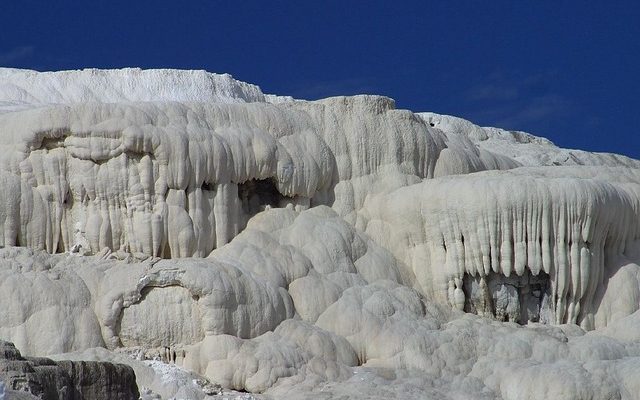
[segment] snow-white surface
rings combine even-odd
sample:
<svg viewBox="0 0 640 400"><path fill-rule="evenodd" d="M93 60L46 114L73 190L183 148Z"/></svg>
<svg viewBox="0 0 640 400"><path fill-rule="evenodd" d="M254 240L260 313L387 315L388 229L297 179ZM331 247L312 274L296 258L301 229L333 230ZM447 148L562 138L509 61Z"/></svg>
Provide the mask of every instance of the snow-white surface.
<svg viewBox="0 0 640 400"><path fill-rule="evenodd" d="M433 127L441 130L449 135L462 136L468 138L482 151L494 152L512 159L525 166L578 165L626 166L640 169L640 161L620 155L608 153L596 153L578 150L559 148L547 139L539 137L520 131L508 131L503 129L490 127L479 127L471 122L457 117L426 112L417 114Z"/></svg>
<svg viewBox="0 0 640 400"><path fill-rule="evenodd" d="M259 87L236 80L230 75L188 70L142 70L138 68L132 68L117 70L107 70L89 69L74 71L44 72L6 68L0 68L0 113L35 107L42 107L52 104L64 104L98 102L108 103L153 101L158 102L214 102L219 103L266 102L265 96ZM271 96L274 102L278 100L278 96Z"/></svg>
<svg viewBox="0 0 640 400"><path fill-rule="evenodd" d="M227 388L282 398L457 398L512 399L557 398L577 399L610 398L635 399L640 391L640 341L637 335L640 301L640 162L622 156L561 149L534 135L481 127L455 117L396 110L393 100L378 96L337 97L311 102L263 94L258 87L202 71L143 70L38 72L0 69L0 204L0 310L0 337L13 342L24 354L111 358L134 364L140 382L166 398L182 390L198 392L187 369ZM118 353L124 349L160 350L165 360L138 362Z"/></svg>

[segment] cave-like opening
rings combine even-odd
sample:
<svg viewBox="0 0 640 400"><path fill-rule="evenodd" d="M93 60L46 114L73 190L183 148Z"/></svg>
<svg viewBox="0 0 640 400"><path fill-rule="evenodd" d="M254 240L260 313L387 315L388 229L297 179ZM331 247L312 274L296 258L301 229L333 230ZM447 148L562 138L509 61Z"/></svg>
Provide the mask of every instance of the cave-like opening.
<svg viewBox="0 0 640 400"><path fill-rule="evenodd" d="M533 275L528 268L522 276L512 275L508 277L499 273L491 272L484 277L465 274L463 280L463 289L465 293L465 301L464 310L467 312L494 318L501 321L508 321L523 324L530 322L553 323L553 305L550 279L549 275L541 271L538 275Z"/></svg>
<svg viewBox="0 0 640 400"><path fill-rule="evenodd" d="M276 208L283 207L288 203L292 202L292 198L282 195L278 190L275 181L271 178L266 179L252 179L238 185L238 196L241 202L243 211L247 217L247 220L256 214L264 210L268 207Z"/></svg>

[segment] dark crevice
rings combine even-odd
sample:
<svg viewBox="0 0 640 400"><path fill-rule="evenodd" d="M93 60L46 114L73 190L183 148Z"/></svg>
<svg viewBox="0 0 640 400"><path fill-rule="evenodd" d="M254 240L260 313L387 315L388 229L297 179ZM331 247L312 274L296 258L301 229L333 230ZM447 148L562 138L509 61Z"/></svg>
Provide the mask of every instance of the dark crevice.
<svg viewBox="0 0 640 400"><path fill-rule="evenodd" d="M238 185L238 196L241 202L244 213L250 218L257 213L262 211L267 207L277 208L282 207L287 203L292 202L292 198L282 195L278 190L275 181L271 178L260 180L250 180Z"/></svg>
<svg viewBox="0 0 640 400"><path fill-rule="evenodd" d="M513 275L509 277L491 271L486 277L474 276L465 273L463 280L463 290L465 294L465 302L464 311L471 313L492 317L500 321L507 321L522 324L532 322L553 323L553 305L550 279L549 275L541 271L538 275L533 275L527 268L522 276Z"/></svg>
<svg viewBox="0 0 640 400"><path fill-rule="evenodd" d="M45 137L42 141L40 148L41 149L51 150L64 147L64 137L58 138L53 138Z"/></svg>

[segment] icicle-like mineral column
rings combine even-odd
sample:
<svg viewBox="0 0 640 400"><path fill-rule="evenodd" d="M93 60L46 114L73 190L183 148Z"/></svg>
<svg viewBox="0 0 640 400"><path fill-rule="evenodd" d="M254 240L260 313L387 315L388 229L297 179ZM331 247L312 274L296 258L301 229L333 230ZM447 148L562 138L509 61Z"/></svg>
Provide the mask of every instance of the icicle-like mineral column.
<svg viewBox="0 0 640 400"><path fill-rule="evenodd" d="M549 285L545 307L546 317L553 323L578 323L593 330L598 298L606 286L607 267L612 257L633 250L640 235L640 173L637 169L596 167L554 167L550 168L522 168L501 172L490 172L430 180L373 199L364 209L368 219L367 232L375 238L392 237L387 247L413 271L424 293L458 308L471 308L481 311L485 304L504 300L486 290L486 280L495 274L508 278L548 276ZM478 290L462 286L466 276L477 278ZM493 312L507 318L505 305L493 304ZM519 286L514 279L501 285ZM542 306L544 292L538 295ZM544 286L544 282L537 280L534 284ZM473 294L474 299L464 298Z"/></svg>

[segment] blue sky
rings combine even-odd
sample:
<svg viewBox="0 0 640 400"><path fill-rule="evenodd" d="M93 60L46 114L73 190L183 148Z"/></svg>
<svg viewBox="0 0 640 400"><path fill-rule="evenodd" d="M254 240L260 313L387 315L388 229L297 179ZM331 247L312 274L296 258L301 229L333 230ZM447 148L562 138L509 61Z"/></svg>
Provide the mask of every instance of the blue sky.
<svg viewBox="0 0 640 400"><path fill-rule="evenodd" d="M232 74L236 78L260 85L265 92L311 99L341 94L375 93L394 97L399 108L457 115L481 124L523 130L546 137L564 147L621 153L640 159L640 2L634 1L392 1L179 1L20 1L4 1L0 7L0 65L41 70L124 67L201 69Z"/></svg>

